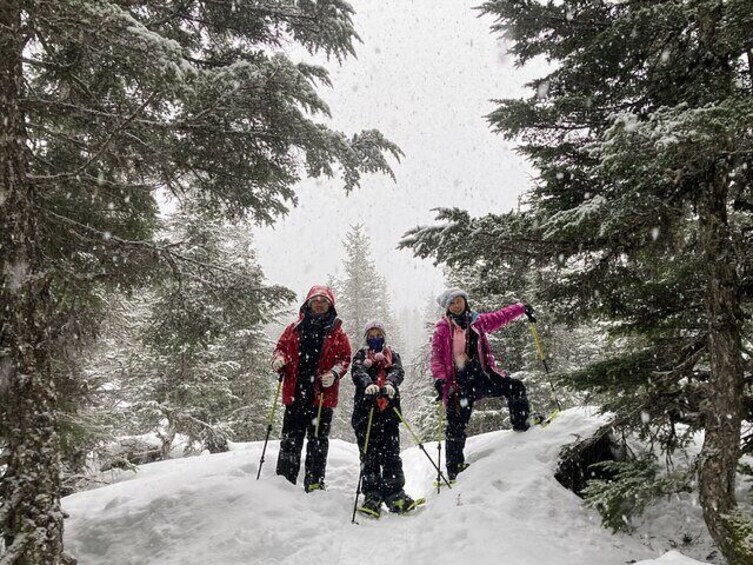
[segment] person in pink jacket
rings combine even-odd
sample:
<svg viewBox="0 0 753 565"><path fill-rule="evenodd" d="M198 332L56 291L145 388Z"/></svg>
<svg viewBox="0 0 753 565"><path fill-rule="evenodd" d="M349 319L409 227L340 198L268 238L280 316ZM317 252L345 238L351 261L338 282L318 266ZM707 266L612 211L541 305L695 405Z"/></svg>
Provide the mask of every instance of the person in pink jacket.
<svg viewBox="0 0 753 565"><path fill-rule="evenodd" d="M432 337L431 360L431 370L439 397L444 403L447 416L446 435L446 465L449 478L453 479L468 466L465 461L463 452L466 440L466 427L471 416L474 402L482 398L503 396L507 399L512 427L516 431L526 431L528 427L529 405L524 384L498 368L487 335L497 330L523 315L533 319L533 308L522 303L514 304L492 312L478 313L469 309L467 292L457 288L451 288L442 293L436 300L446 314L436 323Z"/></svg>

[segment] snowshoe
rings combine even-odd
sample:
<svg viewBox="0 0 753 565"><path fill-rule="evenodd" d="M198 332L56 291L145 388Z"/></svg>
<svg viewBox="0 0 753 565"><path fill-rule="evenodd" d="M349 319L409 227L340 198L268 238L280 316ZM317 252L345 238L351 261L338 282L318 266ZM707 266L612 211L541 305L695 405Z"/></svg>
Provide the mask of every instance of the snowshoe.
<svg viewBox="0 0 753 565"><path fill-rule="evenodd" d="M540 413L534 413L529 417L528 422L531 426L536 425L541 427L545 427L550 424L553 419L559 414L559 410L555 409L553 412L546 416Z"/></svg>
<svg viewBox="0 0 753 565"><path fill-rule="evenodd" d="M555 409L549 416L542 421L540 425L543 427L545 427L551 423L554 418L559 414L559 409Z"/></svg>
<svg viewBox="0 0 753 565"><path fill-rule="evenodd" d="M413 510L425 502L425 498L420 498L415 500L403 492L393 495L384 500L390 512L401 514L409 512Z"/></svg>
<svg viewBox="0 0 753 565"><path fill-rule="evenodd" d="M544 415L538 412L534 412L529 416L528 421L529 425L533 426L536 425L541 425L542 423L546 418Z"/></svg>
<svg viewBox="0 0 753 565"><path fill-rule="evenodd" d="M325 484L322 482L318 483L313 483L304 485L304 489L306 493L310 493L319 490L326 490Z"/></svg>
<svg viewBox="0 0 753 565"><path fill-rule="evenodd" d="M363 514L370 517L375 519L379 519L381 515L381 501L376 498L367 498L364 502L362 506L358 507L358 511Z"/></svg>
<svg viewBox="0 0 753 565"><path fill-rule="evenodd" d="M426 498L424 497L421 497L414 499L412 503L403 513L403 514L417 509L425 505L426 503Z"/></svg>

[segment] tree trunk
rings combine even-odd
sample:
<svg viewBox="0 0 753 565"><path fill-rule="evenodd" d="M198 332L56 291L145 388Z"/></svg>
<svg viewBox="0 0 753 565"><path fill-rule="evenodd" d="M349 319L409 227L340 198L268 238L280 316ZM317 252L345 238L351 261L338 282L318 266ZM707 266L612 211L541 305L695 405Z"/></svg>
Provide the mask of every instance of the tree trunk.
<svg viewBox="0 0 753 565"><path fill-rule="evenodd" d="M34 209L35 199L34 189L28 178L27 139L24 117L19 101L23 94L21 55L23 48L21 0L3 0L0 4L0 161L0 213L2 232L0 243L1 280L0 295L2 329L0 333L0 366L5 404L5 423L7 434L8 465L2 484L3 505L0 515L6 550L2 558L2 564L27 565L60 564L63 558L63 518L60 503L60 471L57 400L51 375L51 356L47 327L49 296L48 283L41 260Z"/></svg>
<svg viewBox="0 0 753 565"><path fill-rule="evenodd" d="M711 374L705 408L705 439L700 456L699 477L699 496L706 524L713 539L730 565L751 565L753 556L739 541L738 534L732 529L732 517L738 513L735 495L735 483L739 454L743 390L743 376L741 360L740 309L736 263L728 227L726 206L728 189L727 174L716 171L707 186L699 207L701 236L708 278L706 302L709 330L709 346Z"/></svg>

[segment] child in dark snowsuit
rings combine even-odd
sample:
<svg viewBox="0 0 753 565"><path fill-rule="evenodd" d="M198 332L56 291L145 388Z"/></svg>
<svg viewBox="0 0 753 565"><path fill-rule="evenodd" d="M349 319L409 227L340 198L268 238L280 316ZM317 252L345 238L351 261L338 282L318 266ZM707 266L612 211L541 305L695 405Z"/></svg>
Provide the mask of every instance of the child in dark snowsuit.
<svg viewBox="0 0 753 565"><path fill-rule="evenodd" d="M365 500L359 511L370 516L379 517L383 501L390 511L400 513L412 510L416 504L403 490L405 482L400 455L399 432L399 417L393 408L401 409L398 388L405 377L399 354L385 344L385 333L382 324L372 321L363 329L367 344L356 353L353 359L351 373L355 387L354 410L351 422L358 441L363 472L362 489ZM368 445L365 444L368 430ZM372 423L369 429L370 413Z"/></svg>
<svg viewBox="0 0 753 565"><path fill-rule="evenodd" d="M468 295L461 289L453 288L442 293L436 301L446 313L436 324L432 338L431 359L431 370L439 396L444 402L447 416L446 439L446 463L448 475L451 480L467 467L463 452L466 440L466 428L471 416L474 402L485 397L506 397L512 426L514 431L526 431L529 426L529 406L524 385L520 380L510 377L508 372L498 369L487 335L498 330L524 314L531 319L534 309L521 303L511 305L493 312L479 313L472 311L468 305Z"/></svg>

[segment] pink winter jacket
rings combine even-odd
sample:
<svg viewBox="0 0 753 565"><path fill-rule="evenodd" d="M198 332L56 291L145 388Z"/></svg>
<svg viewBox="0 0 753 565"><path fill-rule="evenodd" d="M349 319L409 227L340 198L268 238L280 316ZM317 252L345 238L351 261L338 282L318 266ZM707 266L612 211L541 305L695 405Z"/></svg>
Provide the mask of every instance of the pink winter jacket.
<svg viewBox="0 0 753 565"><path fill-rule="evenodd" d="M478 337L479 359L483 370L494 372L504 377L506 373L498 369L487 335L498 330L525 313L525 309L522 303L518 303L493 312L485 313L473 313L473 318L468 330L477 332ZM445 404L448 400L450 385L454 383L455 375L452 347L452 330L450 321L445 315L436 324L433 332L430 365L433 378L443 380L445 384L442 393Z"/></svg>

